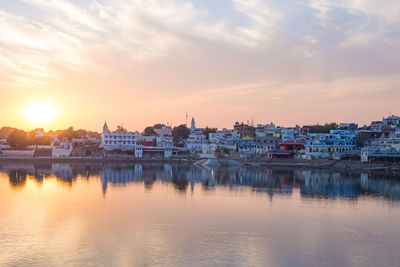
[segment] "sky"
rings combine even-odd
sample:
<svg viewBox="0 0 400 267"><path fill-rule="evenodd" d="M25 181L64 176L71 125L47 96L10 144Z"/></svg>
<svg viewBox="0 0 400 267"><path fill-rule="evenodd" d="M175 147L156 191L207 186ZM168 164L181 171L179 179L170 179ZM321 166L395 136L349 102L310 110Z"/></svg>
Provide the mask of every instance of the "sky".
<svg viewBox="0 0 400 267"><path fill-rule="evenodd" d="M362 125L392 114L400 114L400 0L229 0L35 0L1 0L0 6L0 124L26 129L41 127L48 129L59 129L71 126L100 131L105 120L111 128L121 124L130 130L143 130L146 126L159 123L184 124L187 111L190 120L194 115L198 127L231 127L237 121L252 121L265 124L272 122L282 126L289 126L331 122L356 122ZM51 120L34 120L32 114L51 116ZM26 109L33 101L41 111Z"/></svg>

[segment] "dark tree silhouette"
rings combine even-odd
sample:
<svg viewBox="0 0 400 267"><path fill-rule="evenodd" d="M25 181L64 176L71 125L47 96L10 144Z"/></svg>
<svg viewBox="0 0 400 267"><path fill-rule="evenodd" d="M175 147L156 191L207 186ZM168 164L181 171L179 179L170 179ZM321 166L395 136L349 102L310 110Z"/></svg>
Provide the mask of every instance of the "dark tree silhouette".
<svg viewBox="0 0 400 267"><path fill-rule="evenodd" d="M335 130L339 128L338 124L336 123L327 123L324 125L313 125L310 130L311 133L329 133L331 129L332 130Z"/></svg>
<svg viewBox="0 0 400 267"><path fill-rule="evenodd" d="M190 131L189 130L186 126L186 125L183 124L173 128L172 132L173 140L174 138L174 143L177 144L184 140L185 138L186 140L189 136Z"/></svg>
<svg viewBox="0 0 400 267"><path fill-rule="evenodd" d="M73 129L73 127L69 127L68 129L62 131L58 134L58 138L61 139L65 138L69 140L69 141L73 141L71 140L76 137L75 133Z"/></svg>
<svg viewBox="0 0 400 267"><path fill-rule="evenodd" d="M155 132L153 127L149 126L150 127L146 127L144 130L144 134L145 136L149 136L156 135L156 132Z"/></svg>
<svg viewBox="0 0 400 267"><path fill-rule="evenodd" d="M209 134L211 133L215 133L217 132L217 128L209 128L207 127L203 130L203 134L206 135L206 139L209 140Z"/></svg>
<svg viewBox="0 0 400 267"><path fill-rule="evenodd" d="M15 130L8 136L7 140L8 144L13 148L17 149L21 149L25 148L28 144L27 133L22 130Z"/></svg>

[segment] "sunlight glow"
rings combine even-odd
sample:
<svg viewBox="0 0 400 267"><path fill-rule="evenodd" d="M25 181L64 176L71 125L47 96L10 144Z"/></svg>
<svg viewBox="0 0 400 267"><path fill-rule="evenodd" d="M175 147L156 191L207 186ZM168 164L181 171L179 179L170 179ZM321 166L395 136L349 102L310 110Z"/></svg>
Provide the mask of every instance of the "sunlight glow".
<svg viewBox="0 0 400 267"><path fill-rule="evenodd" d="M33 100L27 103L22 109L22 116L24 120L32 126L37 127L45 127L52 123L59 117L60 113L60 109L58 105L54 102L50 100L44 99L36 99L38 100Z"/></svg>

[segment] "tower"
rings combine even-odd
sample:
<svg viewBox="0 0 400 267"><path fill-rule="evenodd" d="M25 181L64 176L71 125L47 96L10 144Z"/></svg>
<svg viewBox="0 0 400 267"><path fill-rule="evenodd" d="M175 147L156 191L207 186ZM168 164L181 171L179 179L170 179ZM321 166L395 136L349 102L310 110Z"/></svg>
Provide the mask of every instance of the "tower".
<svg viewBox="0 0 400 267"><path fill-rule="evenodd" d="M196 129L195 125L195 121L193 116L192 118L191 123L191 129L192 131Z"/></svg>
<svg viewBox="0 0 400 267"><path fill-rule="evenodd" d="M108 124L107 126L106 120L103 126L103 133L109 133Z"/></svg>

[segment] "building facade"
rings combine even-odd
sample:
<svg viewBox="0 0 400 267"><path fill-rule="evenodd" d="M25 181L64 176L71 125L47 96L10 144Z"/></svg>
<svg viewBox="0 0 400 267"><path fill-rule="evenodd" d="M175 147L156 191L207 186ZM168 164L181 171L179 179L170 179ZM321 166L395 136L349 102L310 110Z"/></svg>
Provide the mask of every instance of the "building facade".
<svg viewBox="0 0 400 267"><path fill-rule="evenodd" d="M309 134L310 140L306 142L305 147L305 154L308 159L322 158L331 159L340 159L341 155L348 154L359 153L359 151L356 140L356 134L353 132L345 130L331 130L329 134Z"/></svg>
<svg viewBox="0 0 400 267"><path fill-rule="evenodd" d="M106 121L103 127L103 132L101 135L101 141L102 141L101 145L104 149L106 151L120 150L121 151L134 151L134 155L137 159L142 157L143 149L141 145L137 145L136 140L138 134L133 132L122 131L114 132L110 132L108 128Z"/></svg>

